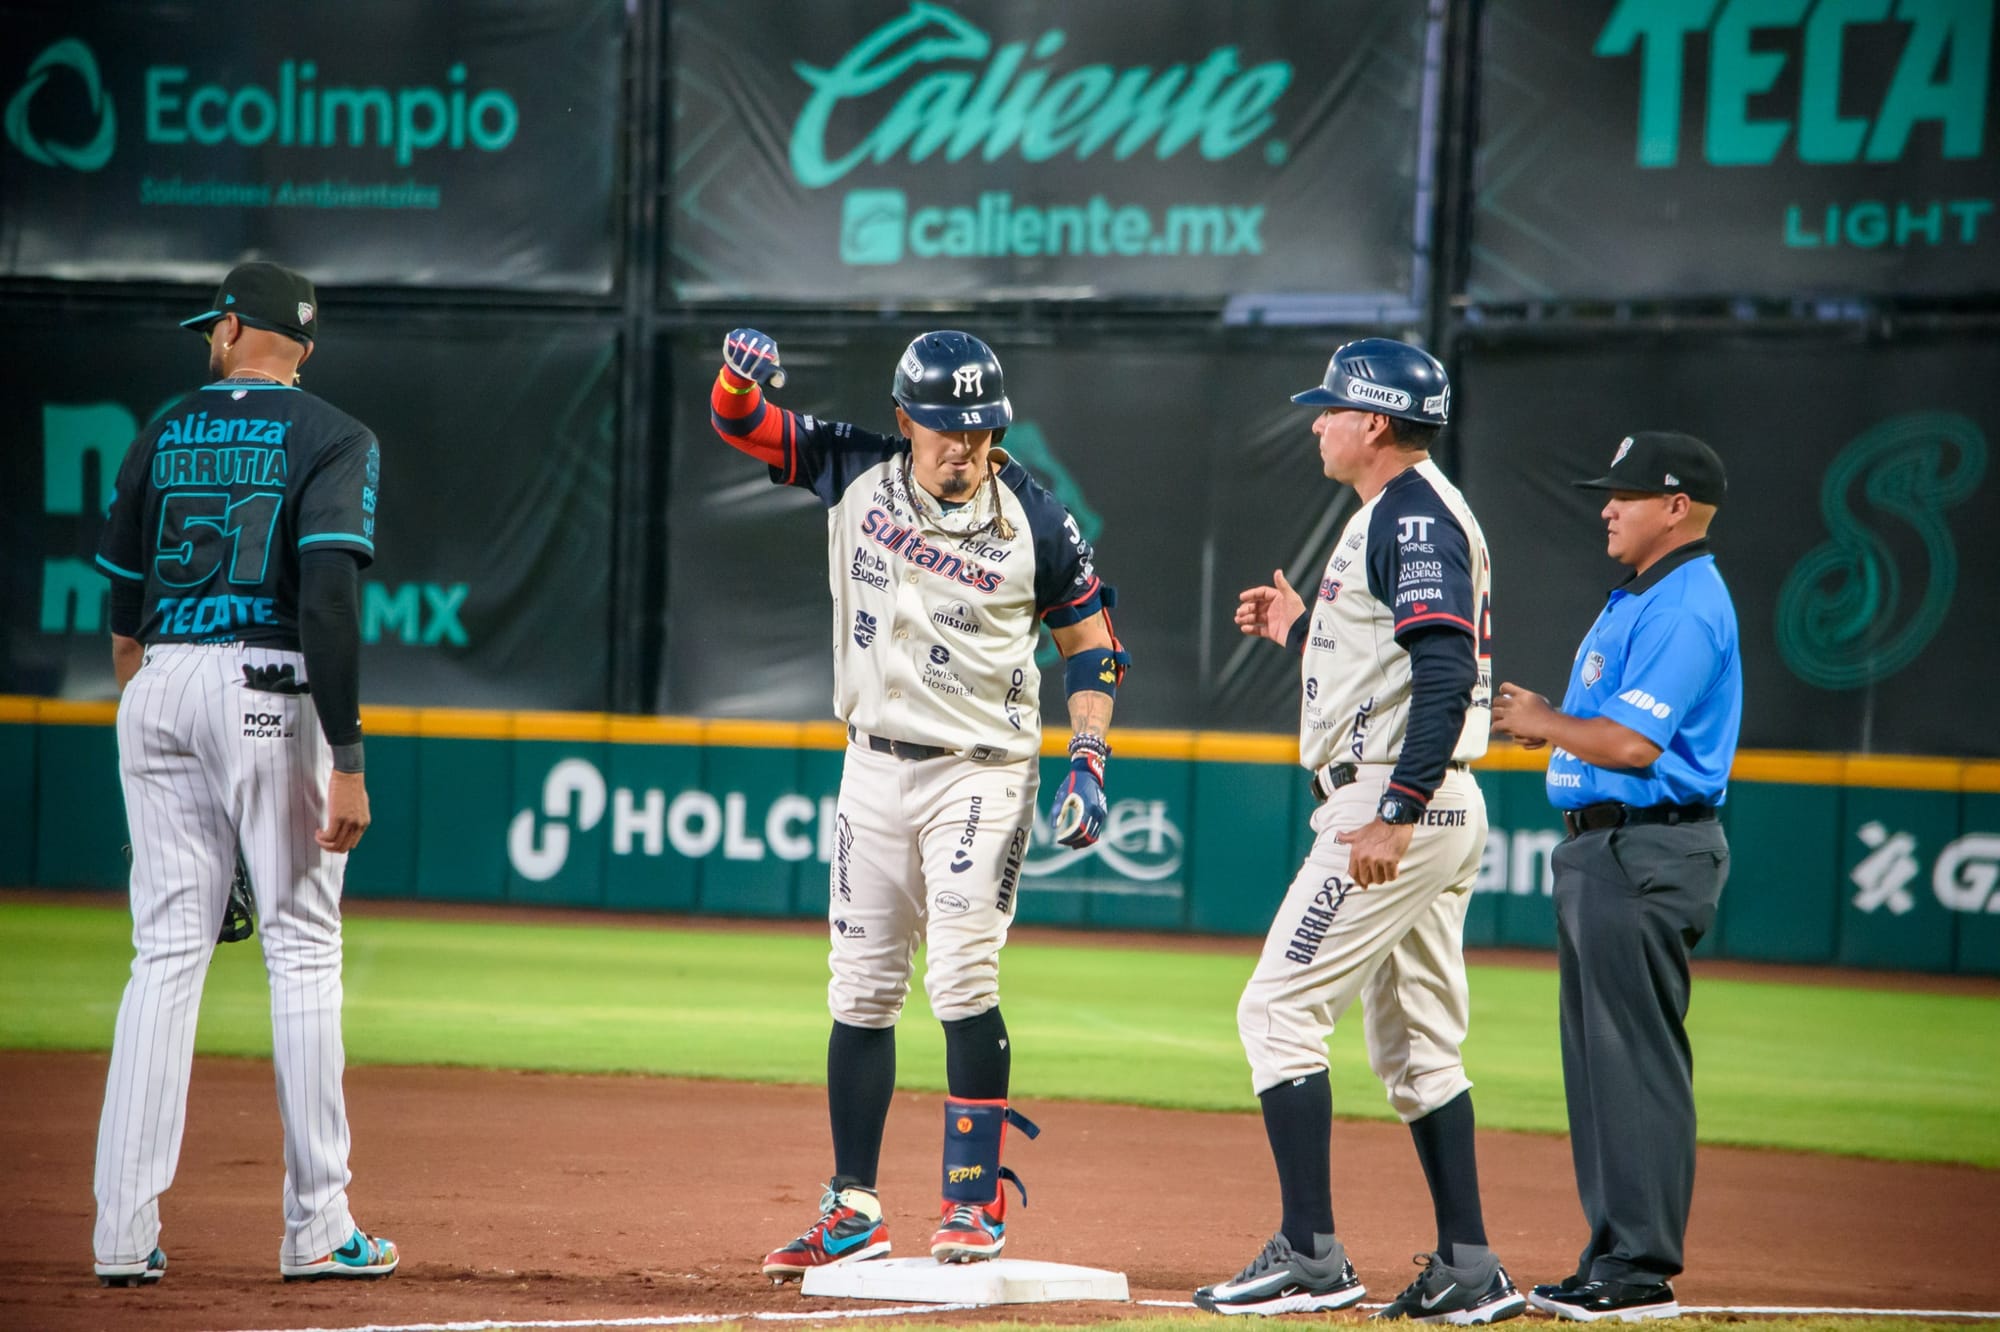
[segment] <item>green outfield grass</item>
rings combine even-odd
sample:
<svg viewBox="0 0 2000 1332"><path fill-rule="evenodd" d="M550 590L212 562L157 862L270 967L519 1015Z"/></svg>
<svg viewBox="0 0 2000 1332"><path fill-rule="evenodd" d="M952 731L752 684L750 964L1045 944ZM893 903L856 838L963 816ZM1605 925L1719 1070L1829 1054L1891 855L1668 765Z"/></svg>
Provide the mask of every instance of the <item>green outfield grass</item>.
<svg viewBox="0 0 2000 1332"><path fill-rule="evenodd" d="M448 922L367 916L347 920L347 1037L349 1061L675 1075L812 1084L822 1077L826 1029L824 939L785 930L688 931L637 919L597 925ZM1693 1017L1702 1140L2000 1167L2000 999L1703 978L1696 985ZM1234 1027L1234 1007L1253 955L1096 947L1080 936L1075 943L1013 942L1002 957L1006 1015L1016 1039L1015 1082L1039 1099L1086 1099L1204 1110L1255 1109ZM117 908L0 902L0 1048L106 1049L130 953L128 916ZM1556 1031L1556 977L1550 969L1480 967L1472 970L1473 1028L1467 1051L1483 1127L1560 1132L1565 1128ZM209 1054L268 1056L271 1042L262 956L252 942L220 948L204 999L198 1049ZM1367 1070L1356 1013L1332 1039L1336 1108L1344 1115L1387 1118L1382 1092ZM942 1039L918 987L901 1030L901 1086L942 1091Z"/></svg>

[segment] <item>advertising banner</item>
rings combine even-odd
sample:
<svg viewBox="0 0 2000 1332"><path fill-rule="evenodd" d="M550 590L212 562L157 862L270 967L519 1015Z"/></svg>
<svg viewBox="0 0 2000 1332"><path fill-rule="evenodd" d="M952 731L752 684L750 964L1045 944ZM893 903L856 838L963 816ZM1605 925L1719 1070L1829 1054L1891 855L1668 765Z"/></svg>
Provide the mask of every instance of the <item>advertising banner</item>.
<svg viewBox="0 0 2000 1332"><path fill-rule="evenodd" d="M617 343L612 331L549 321L473 324L461 319L361 316L336 309L303 375L304 386L369 425L382 443L378 559L362 574L363 703L601 709L608 703L612 464L617 394ZM107 580L92 562L106 506L128 444L157 413L206 381L204 343L170 319L18 307L0 322L0 357L11 369L0 383L0 571L0 692L89 699L114 696L106 624Z"/></svg>
<svg viewBox="0 0 2000 1332"><path fill-rule="evenodd" d="M609 719L537 715L540 730L574 730L571 739L515 739L378 733L369 740L369 786L378 818L347 868L349 896L826 919L838 841L839 750L702 744L697 723L637 722L687 739L607 743ZM1736 863L1715 924L1698 947L1698 957L2000 974L2000 774L1967 765L1967 791L1740 780L1724 813ZM1311 800L1295 770L1273 763L1120 759L1105 834L1091 849L1059 848L1038 817L1018 885L1015 916L1022 923L1257 936L1269 927L1302 852ZM117 888L127 875L114 734L108 720L38 724L0 705L0 755L13 757L26 797L0 805L0 883ZM1561 840L1535 771L1485 767L1477 773L1491 819L1464 930L1467 947L1553 947L1552 853ZM515 728L504 714L472 715L495 735Z"/></svg>
<svg viewBox="0 0 2000 1332"><path fill-rule="evenodd" d="M505 876L482 890L482 896L507 900L735 915L826 915L830 866L836 852L840 753L756 747L513 745L513 808L506 813L490 804L441 809L434 831L463 848L474 831L483 853L505 849ZM1132 760L1112 798L1104 835L1089 849L1057 846L1042 808L1038 810L1018 886L1016 917L1023 922L1168 929L1185 929L1192 882L1189 868L1189 767L1187 763ZM484 764L506 778L508 747L496 745ZM1052 789L1059 765L1048 759L1043 777Z"/></svg>
<svg viewBox="0 0 2000 1332"><path fill-rule="evenodd" d="M625 12L617 0L307 0L255 18L234 7L130 0L61 4L0 2L0 97L6 97L0 172L0 276L213 283L236 260L258 256L309 269L319 283L605 293L612 289Z"/></svg>
<svg viewBox="0 0 2000 1332"><path fill-rule="evenodd" d="M1119 724L1284 731L1298 726L1298 661L1272 644L1244 639L1232 624L1238 591L1284 568L1295 586L1315 585L1354 493L1323 478L1311 410L1289 402L1289 394L1317 383L1340 333L1319 330L1309 335L1086 336L996 345L1016 419L1002 446L1065 505L1096 549L1098 574L1119 591L1114 623L1135 662L1117 697ZM658 710L683 715L801 719L829 718L833 688L826 524L819 501L808 491L771 485L765 467L730 447L710 427L708 397L725 328L661 346L671 445L665 660ZM800 334L772 325L790 381L771 400L792 410L893 434L892 372L914 329L857 337ZM1065 718L1059 657L1045 635L1040 655L1044 716Z"/></svg>
<svg viewBox="0 0 2000 1332"><path fill-rule="evenodd" d="M1476 301L1662 298L1726 294L1952 296L2000 290L2000 102L1993 85L1994 0L1894 4L1884 0L1493 0L1482 8L1477 176L1468 293Z"/></svg>
<svg viewBox="0 0 2000 1332"><path fill-rule="evenodd" d="M881 0L806 6L778 0L688 0L670 9L671 253L662 273L682 300L1171 296L1209 298L1244 292L1356 294L1411 301L1433 81L1425 57L1434 30L1428 0L1252 0L1226 5L1174 0L1083 6L1056 0Z"/></svg>
<svg viewBox="0 0 2000 1332"><path fill-rule="evenodd" d="M2000 487L1990 455L2000 428L2000 336L1871 343L1814 339L1779 342L1742 337L1677 342L1657 339L1507 349L1466 346L1456 378L1464 414L1465 485L1494 555L1495 675L1559 698L1577 645L1623 571L1606 556L1600 496L1569 483L1604 474L1622 438L1637 429L1681 429L1707 440L1725 460L1730 486L1711 538L1738 614L1746 695L1742 744L1751 748L1990 757L2000 754L2000 698L1981 677L2000 612Z"/></svg>

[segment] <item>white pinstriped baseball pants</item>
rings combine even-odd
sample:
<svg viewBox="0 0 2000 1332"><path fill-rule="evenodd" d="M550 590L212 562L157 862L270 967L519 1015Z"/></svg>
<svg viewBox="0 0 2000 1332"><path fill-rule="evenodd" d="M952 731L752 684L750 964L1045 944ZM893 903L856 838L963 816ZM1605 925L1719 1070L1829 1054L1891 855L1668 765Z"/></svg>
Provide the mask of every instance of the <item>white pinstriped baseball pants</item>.
<svg viewBox="0 0 2000 1332"><path fill-rule="evenodd" d="M160 1240L159 1198L173 1180L182 1143L197 1016L240 845L255 893L271 996L276 1078L284 1141L282 1261L311 1262L347 1241L354 1228L347 1206L349 1133L342 1086L343 1067L340 893L346 857L323 852L312 836L325 820L325 788L332 759L309 696L252 692L243 685L244 665L289 664L304 678L301 653L236 646L153 646L120 700L117 728L123 789L133 851L130 889L135 957L118 1013L96 1154L94 1249L99 1263L142 1262Z"/></svg>

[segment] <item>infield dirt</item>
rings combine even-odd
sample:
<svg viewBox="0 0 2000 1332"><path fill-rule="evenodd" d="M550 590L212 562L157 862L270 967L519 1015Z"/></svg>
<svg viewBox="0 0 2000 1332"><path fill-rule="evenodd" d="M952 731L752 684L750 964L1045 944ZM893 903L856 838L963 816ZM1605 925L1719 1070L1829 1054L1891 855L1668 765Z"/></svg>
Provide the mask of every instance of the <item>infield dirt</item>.
<svg viewBox="0 0 2000 1332"><path fill-rule="evenodd" d="M843 1307L773 1287L757 1272L760 1257L810 1224L829 1164L823 1093L819 1088L443 1069L351 1068L345 1077L354 1136L352 1201L359 1222L402 1246L403 1268L386 1282L286 1285L279 1280L281 1153L271 1067L266 1061L198 1059L177 1183L162 1201L169 1275L154 1289L101 1289L91 1274L91 1161L107 1056L0 1052L0 1233L7 1235L0 1326L61 1332L112 1327L231 1329L729 1313ZM1683 1304L2000 1310L2000 1267L1973 1260L1995 1222L2000 1171L1724 1148L1702 1149ZM1234 1274L1277 1225L1276 1188L1258 1117L1022 1101L1046 1131L1037 1142L1010 1141L1008 1160L1026 1178L1032 1207L1010 1201L1008 1255L1122 1269L1136 1298L1185 1300L1196 1285ZM1409 1257L1434 1244L1428 1200L1407 1132L1393 1123L1339 1122L1334 1129L1335 1202L1339 1228L1374 1301L1390 1299L1416 1274ZM1490 1238L1520 1285L1567 1275L1584 1236L1563 1137L1482 1132L1481 1164ZM880 1184L898 1254L922 1253L934 1221L942 1111L936 1095L898 1094L891 1115ZM1023 1306L1024 1319L1085 1322L1122 1317L1124 1305Z"/></svg>

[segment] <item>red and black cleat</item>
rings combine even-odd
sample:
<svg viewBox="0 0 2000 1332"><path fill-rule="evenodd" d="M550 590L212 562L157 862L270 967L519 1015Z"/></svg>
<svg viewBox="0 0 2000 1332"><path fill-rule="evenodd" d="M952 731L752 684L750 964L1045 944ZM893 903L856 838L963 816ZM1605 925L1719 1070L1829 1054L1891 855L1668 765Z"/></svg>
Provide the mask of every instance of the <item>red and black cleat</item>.
<svg viewBox="0 0 2000 1332"><path fill-rule="evenodd" d="M830 1181L820 1203L820 1216L800 1237L768 1254L763 1263L762 1272L776 1283L799 1278L810 1268L863 1261L889 1254L891 1245L877 1194L852 1180L838 1177Z"/></svg>
<svg viewBox="0 0 2000 1332"><path fill-rule="evenodd" d="M1005 1244L1004 1197L990 1205L956 1204L947 1199L943 1204L943 1220L931 1243L931 1254L941 1262L962 1263L987 1260L998 1256Z"/></svg>

